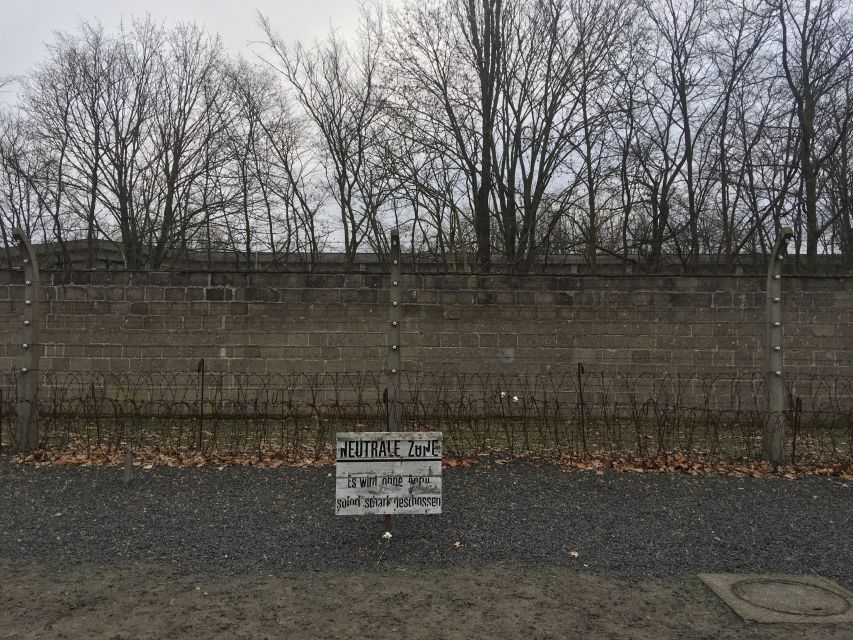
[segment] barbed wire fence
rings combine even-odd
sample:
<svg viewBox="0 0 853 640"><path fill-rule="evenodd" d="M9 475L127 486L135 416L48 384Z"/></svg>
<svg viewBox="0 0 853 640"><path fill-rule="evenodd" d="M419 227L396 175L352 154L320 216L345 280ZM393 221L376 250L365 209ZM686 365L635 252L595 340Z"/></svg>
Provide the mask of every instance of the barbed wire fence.
<svg viewBox="0 0 853 640"><path fill-rule="evenodd" d="M680 376L675 374L589 372L580 365L572 371L508 375L402 372L397 393L402 409L401 430L443 430L446 455L461 458L495 452L585 455L626 454L643 459L677 451L689 456L726 460L759 459L766 399L763 375ZM198 371L184 373L42 372L32 410L38 418L40 446L51 448L104 449L108 451L194 451L207 454L238 455L265 452L286 460L322 456L330 452L337 431L383 431L387 418L384 390L392 383L385 373L367 372L311 374L251 374L207 372L202 365ZM850 464L853 459L853 378L802 375L787 378L788 461L799 464ZM0 379L0 447L6 448L11 441L16 409L16 371L8 371Z"/></svg>

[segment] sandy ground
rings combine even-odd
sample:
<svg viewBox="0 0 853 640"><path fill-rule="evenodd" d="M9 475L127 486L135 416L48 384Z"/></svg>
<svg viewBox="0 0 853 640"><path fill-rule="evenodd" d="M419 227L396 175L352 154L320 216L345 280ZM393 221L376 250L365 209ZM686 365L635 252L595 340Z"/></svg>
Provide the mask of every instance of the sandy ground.
<svg viewBox="0 0 853 640"><path fill-rule="evenodd" d="M853 637L852 625L746 625L696 578L627 582L564 569L546 570L503 565L477 569L418 570L380 566L371 571L340 573L326 572L271 574L192 575L157 565L136 565L123 568L87 565L57 569L48 565L0 562L0 601L2 605L1 639L68 638L116 640L167 638L401 638L412 639L497 638L686 639L792 639L839 640Z"/></svg>

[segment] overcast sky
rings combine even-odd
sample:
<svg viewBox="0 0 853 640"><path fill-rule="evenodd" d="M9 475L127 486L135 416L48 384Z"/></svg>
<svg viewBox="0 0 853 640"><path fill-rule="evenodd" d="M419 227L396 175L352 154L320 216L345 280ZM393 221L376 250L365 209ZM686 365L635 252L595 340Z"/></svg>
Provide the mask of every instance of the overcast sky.
<svg viewBox="0 0 853 640"><path fill-rule="evenodd" d="M52 32L59 30L74 30L80 22L99 19L108 30L113 30L123 17L151 15L158 20L177 21L191 20L203 24L209 32L219 33L230 53L250 52L247 42L261 39L261 32L256 21L256 10L270 17L272 23L284 37L309 41L326 33L331 25L347 33L354 32L359 12L360 0L0 0L0 77L26 74L43 56L45 42L52 41Z"/></svg>

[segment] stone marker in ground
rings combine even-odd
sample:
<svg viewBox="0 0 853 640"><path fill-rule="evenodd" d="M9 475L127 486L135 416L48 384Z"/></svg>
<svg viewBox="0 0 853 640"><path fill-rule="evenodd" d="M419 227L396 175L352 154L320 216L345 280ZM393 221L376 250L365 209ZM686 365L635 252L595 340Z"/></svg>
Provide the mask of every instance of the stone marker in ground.
<svg viewBox="0 0 853 640"><path fill-rule="evenodd" d="M123 474L123 484L128 485L132 481L134 476L133 469L133 455L129 451L126 455L125 460Z"/></svg>
<svg viewBox="0 0 853 640"><path fill-rule="evenodd" d="M853 623L853 594L833 582L821 577L768 574L700 574L699 578L733 609L744 621L762 623Z"/></svg>
<svg viewBox="0 0 853 640"><path fill-rule="evenodd" d="M336 434L336 484L335 515L402 514L441 514L442 499L441 494L442 432L344 432Z"/></svg>

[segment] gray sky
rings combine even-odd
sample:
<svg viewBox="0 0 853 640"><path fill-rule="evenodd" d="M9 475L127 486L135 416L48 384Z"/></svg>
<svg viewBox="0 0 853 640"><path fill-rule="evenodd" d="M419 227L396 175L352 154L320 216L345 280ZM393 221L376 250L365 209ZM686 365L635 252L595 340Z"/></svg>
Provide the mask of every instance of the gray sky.
<svg viewBox="0 0 853 640"><path fill-rule="evenodd" d="M310 41L327 33L331 25L347 33L353 33L358 21L360 0L87 0L0 0L0 77L26 74L43 56L45 42L52 41L52 33L57 30L74 30L80 22L99 19L107 30L113 30L123 17L151 15L156 19L170 22L191 20L203 24L209 32L219 33L230 52L250 54L247 42L261 39L261 32L256 22L256 9L270 17L272 23L285 38Z"/></svg>

